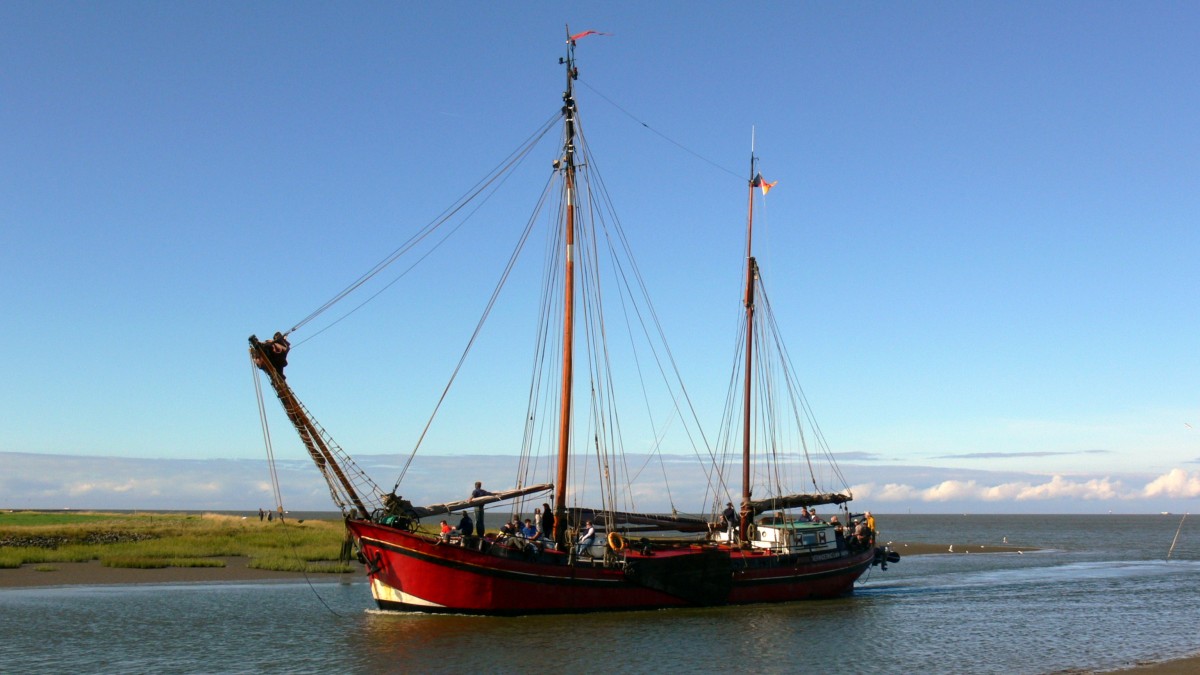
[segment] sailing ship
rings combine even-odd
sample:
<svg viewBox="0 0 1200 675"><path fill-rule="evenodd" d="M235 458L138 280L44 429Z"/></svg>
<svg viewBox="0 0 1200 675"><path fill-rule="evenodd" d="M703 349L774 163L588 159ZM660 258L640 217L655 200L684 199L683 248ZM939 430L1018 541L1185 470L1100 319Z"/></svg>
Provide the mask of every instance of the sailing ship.
<svg viewBox="0 0 1200 675"><path fill-rule="evenodd" d="M707 490L694 515L639 512L630 490L616 485L622 469L620 425L608 363L614 352L599 312L583 302L602 300L596 268L599 242L625 242L608 221L599 235L594 222L598 207L594 159L586 145L575 95L577 41L591 31L568 36L565 58L566 84L554 126L562 129L551 171L559 189L546 191L559 201L547 211L555 222L543 301L543 323L537 331L537 357L555 362L555 372L537 370L524 423L525 439L515 488L439 504L417 505L397 494L405 472L390 492L381 488L351 458L299 400L283 375L289 343L284 333L264 342L250 336L250 357L269 382L341 512L379 608L393 610L499 615L633 610L791 601L834 597L849 593L865 570L899 560L897 554L877 545L863 515L849 511L850 492L819 490L809 445L819 445L831 458L818 431L779 437L769 428L786 419L803 423L807 408L787 359L773 361L758 354L780 343L751 247L756 191L767 192L752 152L747 226L745 284L735 385L730 387L718 448L709 448L701 430L693 431L707 465ZM508 527L444 533L427 531L421 521L460 512L517 515L542 502L539 532L526 537ZM814 490L788 493L788 471L801 470ZM766 397L778 392L792 395L782 409L764 411ZM534 456L530 438L550 435L554 450ZM675 411L692 409L684 389L671 389ZM815 519L816 507L832 507L844 518ZM783 371L783 382L756 384L756 376ZM787 445L798 446L800 460L780 463ZM737 463L726 449L740 456L740 496L733 495ZM585 386L577 383L576 363L587 363ZM637 269L618 265L622 279L639 278ZM553 404L540 401L541 390L553 390ZM643 326L658 323L653 313L638 320ZM856 516L863 521L857 532L848 528ZM622 289L622 303L632 302L633 293ZM580 460L584 447L596 464ZM601 487L583 486L589 474ZM668 356L664 373L676 372ZM575 402L578 391L586 394L586 403ZM335 299L362 285L362 278ZM598 506L581 501L598 496Z"/></svg>

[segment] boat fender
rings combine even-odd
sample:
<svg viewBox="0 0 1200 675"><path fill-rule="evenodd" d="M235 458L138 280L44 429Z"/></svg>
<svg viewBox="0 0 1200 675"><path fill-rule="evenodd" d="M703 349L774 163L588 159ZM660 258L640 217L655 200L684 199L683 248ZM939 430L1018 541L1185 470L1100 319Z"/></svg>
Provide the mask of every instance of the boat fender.
<svg viewBox="0 0 1200 675"><path fill-rule="evenodd" d="M609 547L618 552L625 548L625 541L621 535L617 532L610 532L607 539Z"/></svg>

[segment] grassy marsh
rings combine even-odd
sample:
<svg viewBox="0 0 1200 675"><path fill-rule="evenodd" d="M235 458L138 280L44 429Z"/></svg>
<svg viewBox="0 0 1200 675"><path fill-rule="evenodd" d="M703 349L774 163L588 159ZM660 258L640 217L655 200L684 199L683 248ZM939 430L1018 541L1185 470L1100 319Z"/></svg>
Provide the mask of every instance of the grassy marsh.
<svg viewBox="0 0 1200 675"><path fill-rule="evenodd" d="M94 512L0 512L0 568L14 568L26 564L44 565L49 563L98 561L108 567L224 567L226 557L247 557L247 566L263 570L342 573L355 571L355 566L338 562L346 530L340 521L310 520L303 522L263 522L252 518L215 514L192 515L143 513L125 514Z"/></svg>

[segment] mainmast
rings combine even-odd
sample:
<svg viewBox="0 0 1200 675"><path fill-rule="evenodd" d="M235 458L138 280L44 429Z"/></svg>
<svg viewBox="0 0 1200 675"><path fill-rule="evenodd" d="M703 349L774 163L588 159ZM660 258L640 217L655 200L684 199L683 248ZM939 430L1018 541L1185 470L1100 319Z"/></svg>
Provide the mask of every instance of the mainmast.
<svg viewBox="0 0 1200 675"><path fill-rule="evenodd" d="M743 438L742 469L742 490L740 512L739 536L742 541L746 540L749 524L754 515L751 509L751 479L750 464L751 460L752 382L754 319L754 279L757 273L757 267L752 252L754 189L757 181L756 162L752 147L750 167L746 246L746 281L744 301L746 316L746 328Z"/></svg>
<svg viewBox="0 0 1200 675"><path fill-rule="evenodd" d="M563 364L558 459L555 486L555 501L554 540L561 545L566 545L566 521L567 483L572 402L574 325L573 308L575 279L574 274L575 156L575 140L576 108L573 96L573 83L578 74L574 61L575 40L570 36L568 30L567 56L559 61L566 66L566 88L563 94L564 138L564 149L559 168L564 174L565 210L563 221L565 249L563 342Z"/></svg>

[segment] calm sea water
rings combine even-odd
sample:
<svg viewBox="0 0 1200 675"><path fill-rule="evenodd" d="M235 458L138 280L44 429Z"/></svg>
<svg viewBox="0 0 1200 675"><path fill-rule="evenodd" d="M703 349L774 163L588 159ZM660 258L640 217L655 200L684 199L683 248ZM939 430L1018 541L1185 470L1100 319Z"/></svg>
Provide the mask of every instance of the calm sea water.
<svg viewBox="0 0 1200 675"><path fill-rule="evenodd" d="M1200 650L1200 517L1188 517L1171 561L1165 560L1181 516L895 516L878 516L882 540L983 546L1009 544L1046 549L1022 554L915 556L865 577L853 596L829 601L743 607L554 617L492 618L385 613L374 610L366 583L315 582L67 587L0 591L0 671L7 672L485 672L565 671L839 673L915 672L938 673L1046 673L1071 669L1113 669L1141 661L1185 656Z"/></svg>

